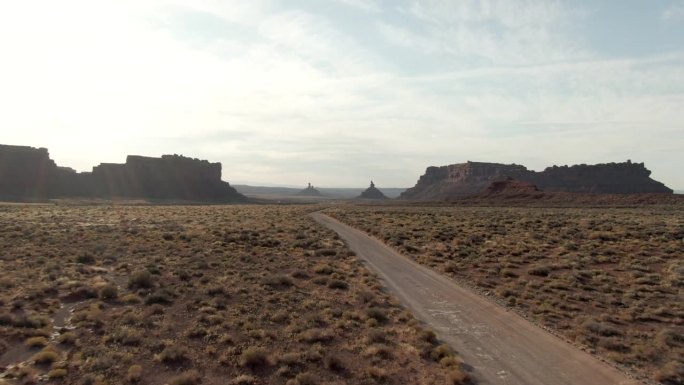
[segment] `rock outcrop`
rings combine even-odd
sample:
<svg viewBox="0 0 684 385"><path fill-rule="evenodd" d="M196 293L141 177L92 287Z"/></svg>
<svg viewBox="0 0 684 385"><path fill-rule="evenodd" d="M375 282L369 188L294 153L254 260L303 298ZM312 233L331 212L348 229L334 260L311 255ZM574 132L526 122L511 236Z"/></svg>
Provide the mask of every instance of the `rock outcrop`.
<svg viewBox="0 0 684 385"><path fill-rule="evenodd" d="M454 197L471 195L484 192L492 182L508 178L532 184L544 191L608 194L653 193L673 193L665 185L650 178L650 171L641 163L623 162L592 165L558 166L549 167L540 172L531 171L522 165L474 162L437 167L428 167L425 174L421 176L416 185L403 193L399 198L421 200L441 200Z"/></svg>
<svg viewBox="0 0 684 385"><path fill-rule="evenodd" d="M296 193L295 195L300 196L318 197L322 196L321 192L316 189L311 183L308 183L308 186L304 189Z"/></svg>
<svg viewBox="0 0 684 385"><path fill-rule="evenodd" d="M370 181L370 186L359 195L356 199L360 199L381 200L385 200L389 199L385 194L375 187L374 181Z"/></svg>
<svg viewBox="0 0 684 385"><path fill-rule="evenodd" d="M538 192L540 190L535 185L529 182L521 181L508 177L502 180L496 180L490 183L490 185L485 189L486 194L530 194Z"/></svg>
<svg viewBox="0 0 684 385"><path fill-rule="evenodd" d="M246 198L221 179L221 164L177 155L165 155L160 158L136 156L128 156L125 164L115 164L107 163L94 167L92 172L78 173L71 169L59 167L49 157L47 149L18 146L0 145L0 199L11 200L44 200L52 198L77 197L86 198L123 199L176 200L200 202L225 203L245 201Z"/></svg>

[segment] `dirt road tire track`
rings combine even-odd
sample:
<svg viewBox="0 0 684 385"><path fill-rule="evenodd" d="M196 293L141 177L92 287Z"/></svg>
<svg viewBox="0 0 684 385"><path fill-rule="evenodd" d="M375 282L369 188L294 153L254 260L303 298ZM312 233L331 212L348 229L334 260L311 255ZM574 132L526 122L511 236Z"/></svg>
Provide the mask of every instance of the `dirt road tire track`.
<svg viewBox="0 0 684 385"><path fill-rule="evenodd" d="M361 259L384 280L386 287L394 294L413 312L415 316L435 330L439 338L453 347L474 370L472 374L479 384L538 385L576 384L581 385L636 385L641 383L583 351L554 336L509 310L459 285L455 281L413 261L373 238L322 213L318 212L310 215L319 223L335 231Z"/></svg>

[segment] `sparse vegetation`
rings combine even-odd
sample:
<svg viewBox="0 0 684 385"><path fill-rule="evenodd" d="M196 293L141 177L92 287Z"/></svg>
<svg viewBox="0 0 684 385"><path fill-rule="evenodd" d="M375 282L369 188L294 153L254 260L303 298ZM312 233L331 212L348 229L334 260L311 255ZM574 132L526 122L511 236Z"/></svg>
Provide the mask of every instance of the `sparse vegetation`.
<svg viewBox="0 0 684 385"><path fill-rule="evenodd" d="M650 206L638 208L448 207L386 207L358 206L328 209L327 213L382 240L420 263L440 271L520 312L607 359L633 370L638 374L669 384L681 383L676 374L684 354L683 329L684 305L681 299L684 282L684 212L681 206ZM431 331L418 331L417 338L429 342L436 339ZM432 355L451 367L454 360L433 350ZM449 374L450 382L459 383L460 374Z"/></svg>
<svg viewBox="0 0 684 385"><path fill-rule="evenodd" d="M381 289L375 278L334 233L323 228L306 215L311 207L238 206L180 207L158 206L34 206L0 206L0 355L16 347L29 361L28 365L5 379L12 385L48 378L50 383L79 384L294 384L354 383L361 384L448 383L451 369L428 357L417 354L425 343L414 331L416 320Z"/></svg>

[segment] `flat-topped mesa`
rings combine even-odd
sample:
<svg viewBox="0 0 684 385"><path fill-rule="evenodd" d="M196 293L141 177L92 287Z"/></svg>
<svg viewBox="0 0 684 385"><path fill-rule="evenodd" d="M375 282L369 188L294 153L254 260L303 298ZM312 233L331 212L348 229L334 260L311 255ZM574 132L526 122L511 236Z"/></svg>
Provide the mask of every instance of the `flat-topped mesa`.
<svg viewBox="0 0 684 385"><path fill-rule="evenodd" d="M93 168L91 179L95 195L110 198L126 198L175 199L195 201L223 202L244 200L244 198L225 182L221 181L221 164L177 155L164 155L160 158L129 155L125 164L104 163Z"/></svg>
<svg viewBox="0 0 684 385"><path fill-rule="evenodd" d="M385 200L389 199L385 194L375 187L374 181L370 181L370 186L359 195L356 199L362 199L381 200Z"/></svg>
<svg viewBox="0 0 684 385"><path fill-rule="evenodd" d="M492 181L509 177L518 179L531 173L523 166L513 164L509 165L495 163L475 162L469 162L438 167L432 166L428 167L425 173L413 188L408 189L400 195L400 198L409 199L418 199L422 200L441 199L452 196L470 195L479 193L486 189Z"/></svg>
<svg viewBox="0 0 684 385"><path fill-rule="evenodd" d="M224 203L246 201L245 197L232 188L228 183L221 180L221 164L177 155L164 155L160 158L129 155L125 164L104 163L94 167L92 172L78 173L71 169L57 166L49 157L47 150L20 146L8 146L0 145L0 198L12 200L43 200L62 197L78 197L89 198L175 200Z"/></svg>
<svg viewBox="0 0 684 385"><path fill-rule="evenodd" d="M592 165L556 166L548 167L543 171L532 176L529 180L543 190L548 191L580 192L587 193L612 193L616 194L639 193L665 193L670 194L674 192L662 183L650 178L651 171L647 169L643 163L632 163L629 159L627 162L617 163L609 163Z"/></svg>
<svg viewBox="0 0 684 385"><path fill-rule="evenodd" d="M402 193L400 199L438 200L481 193L494 181L510 178L535 185L543 191L562 192L623 194L630 193L673 193L665 185L650 178L650 171L641 163L623 162L592 165L558 166L549 167L541 172L530 171L522 165L476 162L469 162L438 167L428 167L424 175L420 177L416 185Z"/></svg>

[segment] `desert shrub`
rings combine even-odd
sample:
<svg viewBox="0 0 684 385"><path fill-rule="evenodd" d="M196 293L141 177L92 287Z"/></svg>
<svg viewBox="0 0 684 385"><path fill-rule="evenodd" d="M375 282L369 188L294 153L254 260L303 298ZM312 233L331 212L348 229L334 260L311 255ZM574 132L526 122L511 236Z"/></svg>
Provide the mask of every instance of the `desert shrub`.
<svg viewBox="0 0 684 385"><path fill-rule="evenodd" d="M257 380L254 376L246 375L241 375L230 381L230 385L250 385L254 384L258 381Z"/></svg>
<svg viewBox="0 0 684 385"><path fill-rule="evenodd" d="M271 320L274 322L279 323L285 323L289 318L289 313L283 310L279 311L278 311L271 316Z"/></svg>
<svg viewBox="0 0 684 385"><path fill-rule="evenodd" d="M334 338L333 332L326 329L322 329L316 328L314 329L310 329L306 330L300 334L300 339L305 342L309 343L324 342L328 342Z"/></svg>
<svg viewBox="0 0 684 385"><path fill-rule="evenodd" d="M277 361L282 364L289 365L291 366L300 363L301 356L297 353L291 352L289 353L285 353L278 357Z"/></svg>
<svg viewBox="0 0 684 385"><path fill-rule="evenodd" d="M143 338L141 334L135 330L128 327L123 327L112 333L112 340L127 346L136 346L140 344Z"/></svg>
<svg viewBox="0 0 684 385"><path fill-rule="evenodd" d="M375 366L371 366L366 369L366 373L372 378L377 381L383 381L387 379L388 378L388 374L386 370Z"/></svg>
<svg viewBox="0 0 684 385"><path fill-rule="evenodd" d="M200 384L201 380L199 373L195 370L192 370L181 374L171 379L168 384L171 385L193 385Z"/></svg>
<svg viewBox="0 0 684 385"><path fill-rule="evenodd" d="M156 291L148 296L145 300L145 304L149 305L156 304L168 305L173 304L174 294L169 291L164 289L165 290L160 290Z"/></svg>
<svg viewBox="0 0 684 385"><path fill-rule="evenodd" d="M594 322L588 322L584 324L585 329L595 334L606 337L617 336L622 335L622 332L614 327L611 326L604 323Z"/></svg>
<svg viewBox="0 0 684 385"><path fill-rule="evenodd" d="M460 368L463 362L456 357L454 356L447 356L439 360L440 366L441 365L448 368L455 367Z"/></svg>
<svg viewBox="0 0 684 385"><path fill-rule="evenodd" d="M367 357L377 357L385 359L388 359L392 357L391 349L387 345L381 344L375 344L368 347L362 352L362 356Z"/></svg>
<svg viewBox="0 0 684 385"><path fill-rule="evenodd" d="M321 264L323 265L317 265L314 269L314 273L322 275L329 275L333 273L333 271L332 267L326 264Z"/></svg>
<svg viewBox="0 0 684 385"><path fill-rule="evenodd" d="M341 371L345 369L345 366L343 360L338 356L334 354L330 354L325 357L323 361L324 365L325 368L332 371Z"/></svg>
<svg viewBox="0 0 684 385"><path fill-rule="evenodd" d="M188 353L186 349L180 346L176 345L172 345L166 347L158 356L158 360L163 363L167 365L173 365L182 364L189 361L189 357Z"/></svg>
<svg viewBox="0 0 684 385"><path fill-rule="evenodd" d="M549 275L550 273L550 269L549 267L544 265L539 265L541 266L535 266L531 268L528 270L528 274L532 275L545 277Z"/></svg>
<svg viewBox="0 0 684 385"><path fill-rule="evenodd" d="M24 345L30 348L45 347L48 343L48 339L42 336L37 336L35 337L31 337L27 339L24 343Z"/></svg>
<svg viewBox="0 0 684 385"><path fill-rule="evenodd" d="M250 347L243 351L240 357L240 364L243 366L253 368L261 366L265 366L269 364L268 352L265 348L259 347Z"/></svg>
<svg viewBox="0 0 684 385"><path fill-rule="evenodd" d="M369 331L368 336L368 342L371 343L385 342L386 340L386 334L384 330L380 329L373 329Z"/></svg>
<svg viewBox="0 0 684 385"><path fill-rule="evenodd" d="M511 269L502 269L501 271L501 275L508 278L515 278L519 276Z"/></svg>
<svg viewBox="0 0 684 385"><path fill-rule="evenodd" d="M35 363L40 364L50 364L54 362L59 360L60 356L57 352L49 347L48 347L33 355L32 359Z"/></svg>
<svg viewBox="0 0 684 385"><path fill-rule="evenodd" d="M458 385L465 384L470 382L470 378L468 374L458 368L453 368L448 372L447 376L449 384Z"/></svg>
<svg viewBox="0 0 684 385"><path fill-rule="evenodd" d="M376 307L372 307L365 310L367 318L374 319L379 322L384 322L388 320L388 318L386 312L382 309Z"/></svg>
<svg viewBox="0 0 684 385"><path fill-rule="evenodd" d="M126 304L139 304L143 302L142 298L138 295L134 293L131 293L126 295L121 298L121 301Z"/></svg>
<svg viewBox="0 0 684 385"><path fill-rule="evenodd" d="M127 372L126 379L128 382L132 383L136 383L140 381L142 377L142 366L138 365L133 365L131 366L130 366Z"/></svg>
<svg viewBox="0 0 684 385"><path fill-rule="evenodd" d="M57 340L60 344L65 344L65 345L69 344L73 344L77 341L77 337L76 333L72 332L65 332L58 337Z"/></svg>
<svg viewBox="0 0 684 385"><path fill-rule="evenodd" d="M263 279L263 283L268 286L275 287L289 287L295 284L294 283L291 278L285 275L281 274L272 275L267 277Z"/></svg>
<svg viewBox="0 0 684 385"><path fill-rule="evenodd" d="M684 334L678 332L672 329L664 329L657 335L657 339L660 344L665 345L671 347L684 347Z"/></svg>
<svg viewBox="0 0 684 385"><path fill-rule="evenodd" d="M436 361L440 361L442 358L455 356L455 354L453 350L449 345L445 344L442 344L437 346L431 351L430 355L432 359Z"/></svg>
<svg viewBox="0 0 684 385"><path fill-rule="evenodd" d="M630 351L630 347L619 341L618 341L611 339L603 339L599 341L598 346L599 346L605 349L617 352L626 353Z"/></svg>
<svg viewBox="0 0 684 385"><path fill-rule="evenodd" d="M301 269L295 269L290 275L291 277L301 279L305 279L309 278L309 276L306 271L305 271Z"/></svg>
<svg viewBox="0 0 684 385"><path fill-rule="evenodd" d="M337 251L334 249L326 248L328 249L320 249L315 252L315 255L320 257L321 256L335 256L337 255Z"/></svg>
<svg viewBox="0 0 684 385"><path fill-rule="evenodd" d="M333 279L329 281L328 286L329 288L334 289L346 290L348 287L348 283L344 281L335 279Z"/></svg>
<svg viewBox="0 0 684 385"><path fill-rule="evenodd" d="M133 289L140 288L145 289L153 287L153 282L151 274L148 270L138 270L129 278L128 287Z"/></svg>
<svg viewBox="0 0 684 385"><path fill-rule="evenodd" d="M437 338L435 333L431 330L419 329L417 333L417 336L420 341L424 341L430 343L435 343L437 342Z"/></svg>
<svg viewBox="0 0 684 385"><path fill-rule="evenodd" d="M15 324L15 318L12 314L3 312L4 313L0 313L0 326L10 326Z"/></svg>
<svg viewBox="0 0 684 385"><path fill-rule="evenodd" d="M47 377L52 380L60 379L66 377L68 373L66 369L62 368L55 368L51 370L47 373Z"/></svg>
<svg viewBox="0 0 684 385"><path fill-rule="evenodd" d="M207 290L207 294L211 296L227 296L228 294L224 286L222 285L212 285L214 286L210 286Z"/></svg>
<svg viewBox="0 0 684 385"><path fill-rule="evenodd" d="M112 300L117 298L118 296L118 289L116 285L111 284L107 284L100 288L98 295L100 299L105 300Z"/></svg>
<svg viewBox="0 0 684 385"><path fill-rule="evenodd" d="M317 377L312 373L308 372L302 372L304 373L299 373L295 378L296 381L298 385L315 385L319 382L318 381Z"/></svg>
<svg viewBox="0 0 684 385"><path fill-rule="evenodd" d="M178 278L182 281L189 281L191 277L191 274L188 272L184 270L180 270L182 271L178 271L177 274Z"/></svg>
<svg viewBox="0 0 684 385"><path fill-rule="evenodd" d="M684 383L684 363L677 361L670 361L657 371L655 375L655 379L660 382L664 384L671 385L678 385Z"/></svg>
<svg viewBox="0 0 684 385"><path fill-rule="evenodd" d="M95 260L94 256L93 256L89 254L85 253L76 257L76 261L77 263L90 265L95 264L96 260Z"/></svg>

